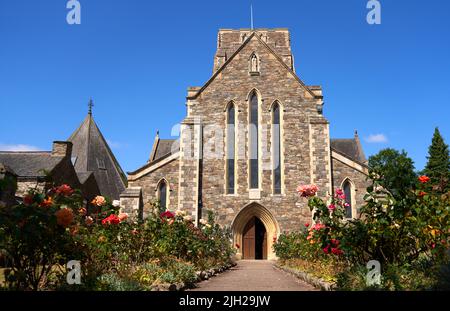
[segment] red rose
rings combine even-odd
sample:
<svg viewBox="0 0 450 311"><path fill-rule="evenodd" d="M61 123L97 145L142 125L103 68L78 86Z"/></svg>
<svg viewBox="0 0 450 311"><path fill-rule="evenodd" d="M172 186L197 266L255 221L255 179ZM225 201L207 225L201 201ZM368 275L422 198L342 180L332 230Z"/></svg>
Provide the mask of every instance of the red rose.
<svg viewBox="0 0 450 311"><path fill-rule="evenodd" d="M235 244L236 248L238 248L239 250L240 246L238 243L237 243Z"/></svg>
<svg viewBox="0 0 450 311"><path fill-rule="evenodd" d="M343 251L339 249L336 247L337 248L332 248L331 251L334 255L342 255L343 253Z"/></svg>
<svg viewBox="0 0 450 311"><path fill-rule="evenodd" d="M175 214L169 211L166 211L160 214L160 216L161 219L168 218L166 219L173 218L175 217Z"/></svg>
<svg viewBox="0 0 450 311"><path fill-rule="evenodd" d="M72 195L74 191L69 185L65 184L64 184L56 188L56 193L64 196L68 196Z"/></svg>
<svg viewBox="0 0 450 311"><path fill-rule="evenodd" d="M419 177L418 176L418 180L422 183L426 183L431 180L430 179L428 176L423 175Z"/></svg>
<svg viewBox="0 0 450 311"><path fill-rule="evenodd" d="M419 197L422 197L426 195L427 193L423 191L420 191L418 194Z"/></svg>
<svg viewBox="0 0 450 311"><path fill-rule="evenodd" d="M340 241L336 239L331 239L331 244L336 247L338 247L340 243Z"/></svg>
<svg viewBox="0 0 450 311"><path fill-rule="evenodd" d="M327 254L329 253L330 245L327 245L324 249L323 247L323 251L326 255Z"/></svg>
<svg viewBox="0 0 450 311"><path fill-rule="evenodd" d="M308 228L310 224L309 223L305 223L304 225L307 229Z"/></svg>
<svg viewBox="0 0 450 311"><path fill-rule="evenodd" d="M120 220L118 216L114 214L111 214L106 218L102 220L102 224L104 225L108 225L112 224L115 225L120 223Z"/></svg>
<svg viewBox="0 0 450 311"><path fill-rule="evenodd" d="M23 202L26 205L32 205L34 201L34 197L32 195L28 195L24 197Z"/></svg>

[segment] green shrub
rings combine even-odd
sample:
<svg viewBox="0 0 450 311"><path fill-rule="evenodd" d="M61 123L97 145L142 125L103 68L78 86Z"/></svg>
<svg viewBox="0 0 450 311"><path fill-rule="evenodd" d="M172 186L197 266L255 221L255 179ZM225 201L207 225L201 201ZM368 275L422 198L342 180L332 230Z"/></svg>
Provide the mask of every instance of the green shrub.
<svg viewBox="0 0 450 311"><path fill-rule="evenodd" d="M43 192L31 190L25 198L23 203L17 206L0 209L0 247L9 265L4 283L0 287L13 290L86 290L93 289L120 290L140 288L151 289L152 283L192 283L196 278L195 271L221 266L229 262L234 252L230 242L231 236L230 230L216 224L212 213L208 213L208 220L201 220L199 227L195 226L190 218L180 211L174 213L167 211L160 214L153 214L144 221L136 222L126 221L128 215L119 213L119 207L100 195L86 206L79 191L75 191L65 184ZM69 286L66 281L66 263L71 260L81 261L82 284Z"/></svg>
<svg viewBox="0 0 450 311"><path fill-rule="evenodd" d="M395 196L383 186L382 177L374 173L371 176L373 184L368 189L365 198L366 204L360 208L361 214L360 219L344 220L346 206L344 192L339 189L326 201L314 196L318 188L313 185L301 186L297 189L302 197L309 197L308 205L313 213L314 225L308 229L281 235L273 247L277 255L282 260L296 259L310 260L319 265L331 263L341 270L335 275L339 289L421 290L435 288L449 288L445 278L448 261L448 248L450 244L450 193L442 194L442 187L431 184L428 176L419 176L416 188L394 191ZM366 288L366 263L374 259L381 263L382 273L381 283L378 287Z"/></svg>
<svg viewBox="0 0 450 311"><path fill-rule="evenodd" d="M99 290L110 291L139 291L143 290L140 284L136 281L132 279L120 277L117 273L113 273L102 274L99 278L98 287Z"/></svg>

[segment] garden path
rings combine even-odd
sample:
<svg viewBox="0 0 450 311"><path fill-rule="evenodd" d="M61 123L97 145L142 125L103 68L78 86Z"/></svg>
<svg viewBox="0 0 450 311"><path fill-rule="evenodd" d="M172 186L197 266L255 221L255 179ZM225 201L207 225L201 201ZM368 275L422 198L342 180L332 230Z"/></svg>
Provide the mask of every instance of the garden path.
<svg viewBox="0 0 450 311"><path fill-rule="evenodd" d="M242 260L237 262L237 265L227 271L209 279L198 283L196 288L189 290L200 291L312 291L316 290L314 287L285 272L279 270L274 267L274 262L266 260Z"/></svg>

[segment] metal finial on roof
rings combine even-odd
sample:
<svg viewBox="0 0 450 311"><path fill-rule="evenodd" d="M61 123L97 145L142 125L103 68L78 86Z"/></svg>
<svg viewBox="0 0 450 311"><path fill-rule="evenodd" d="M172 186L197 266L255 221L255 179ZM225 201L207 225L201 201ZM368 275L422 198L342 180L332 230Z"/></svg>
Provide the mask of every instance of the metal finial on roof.
<svg viewBox="0 0 450 311"><path fill-rule="evenodd" d="M91 115L92 115L92 108L94 105L92 98L90 98L88 105L88 114Z"/></svg>
<svg viewBox="0 0 450 311"><path fill-rule="evenodd" d="M159 130L157 130L156 136L159 137Z"/></svg>
<svg viewBox="0 0 450 311"><path fill-rule="evenodd" d="M358 132L357 129L355 129L354 134L355 138L356 137L358 136Z"/></svg>

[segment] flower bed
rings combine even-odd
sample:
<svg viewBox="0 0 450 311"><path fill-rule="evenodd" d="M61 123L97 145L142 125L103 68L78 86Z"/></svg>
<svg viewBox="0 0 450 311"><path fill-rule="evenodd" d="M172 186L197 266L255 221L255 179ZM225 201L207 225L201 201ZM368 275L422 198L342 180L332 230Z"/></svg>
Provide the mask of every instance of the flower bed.
<svg viewBox="0 0 450 311"><path fill-rule="evenodd" d="M199 227L194 226L191 218L181 211L159 213L155 204L155 212L142 222L135 222L128 219L128 215L120 212L119 202L109 202L105 197L97 196L87 207L79 193L65 184L42 194L33 190L24 198L24 203L17 206L0 209L0 249L4 250L10 263L9 267L5 271L5 288L12 290L150 290L166 286L173 288L172 284L184 284L180 289L197 281L197 272L226 266L230 263L234 252L230 244L230 232L214 223L214 216L210 213L207 220L201 220ZM71 260L78 260L81 264L81 285L69 285L66 281L67 272L64 265Z"/></svg>
<svg viewBox="0 0 450 311"><path fill-rule="evenodd" d="M442 193L440 185L431 185L428 176L419 176L416 187L407 191L404 197L395 196L380 185L380 176L372 175L373 185L369 187L365 205L361 207L361 218L344 221L346 206L345 195L341 189L336 189L335 193L325 201L315 196L318 187L312 186L302 186L298 188L299 196L309 199L308 204L313 214L314 225L307 224L299 231L282 234L274 245L274 250L280 259L279 264L283 267L309 274L329 282L336 282L336 289L353 290L373 289L396 290L412 290L448 288L449 271L448 267L449 261L448 250L450 239L450 193ZM372 260L378 261L381 266L380 281L375 283L367 281L368 271L366 264Z"/></svg>

